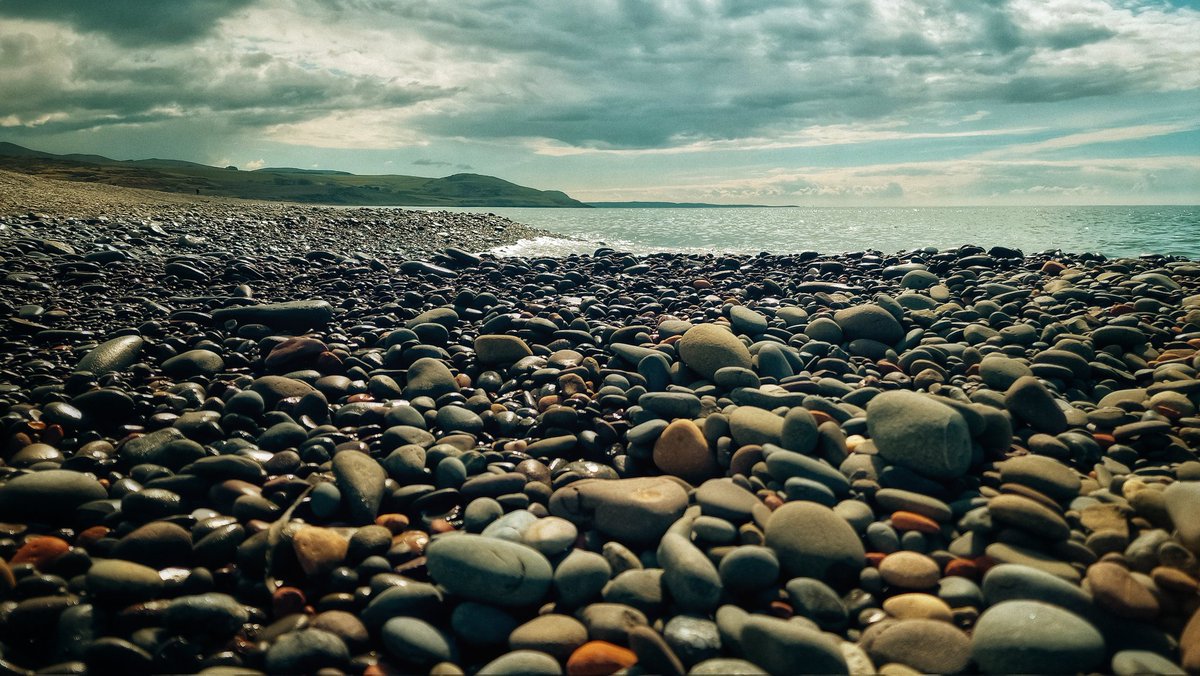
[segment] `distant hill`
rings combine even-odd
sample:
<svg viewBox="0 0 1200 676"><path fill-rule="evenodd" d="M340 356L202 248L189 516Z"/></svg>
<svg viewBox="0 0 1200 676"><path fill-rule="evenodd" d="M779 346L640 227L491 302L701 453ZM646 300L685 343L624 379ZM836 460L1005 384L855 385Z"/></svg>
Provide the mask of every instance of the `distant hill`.
<svg viewBox="0 0 1200 676"><path fill-rule="evenodd" d="M680 203L674 202L642 201L627 201L623 202L590 202L585 205L596 208L695 208L699 209L706 208L756 208L766 207L770 205L744 204L722 204L687 202Z"/></svg>
<svg viewBox="0 0 1200 676"><path fill-rule="evenodd" d="M289 168L263 168L252 172L169 159L117 160L101 156L77 154L55 155L0 141L0 168L55 179L97 183L170 192L262 200L359 206L587 207L560 191L544 191L514 184L495 177L475 174L460 174L439 178L398 175L357 175L346 172Z"/></svg>

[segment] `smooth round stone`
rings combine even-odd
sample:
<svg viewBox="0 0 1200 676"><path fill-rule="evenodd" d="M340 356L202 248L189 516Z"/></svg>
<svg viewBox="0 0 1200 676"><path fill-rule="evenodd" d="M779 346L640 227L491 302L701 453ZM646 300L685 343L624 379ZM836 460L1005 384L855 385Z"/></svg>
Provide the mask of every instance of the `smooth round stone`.
<svg viewBox="0 0 1200 676"><path fill-rule="evenodd" d="M666 420L672 420L680 418L693 419L699 415L701 410L700 398L693 394L685 392L649 392L638 398L638 405Z"/></svg>
<svg viewBox="0 0 1200 676"><path fill-rule="evenodd" d="M939 582L937 593L938 597L947 603L951 608L972 607L979 608L984 606L984 597L979 585L969 578L954 575L942 578Z"/></svg>
<svg viewBox="0 0 1200 676"><path fill-rule="evenodd" d="M863 534L874 521L875 515L870 506L860 501L852 499L841 500L833 509L835 513L850 524L856 533Z"/></svg>
<svg viewBox="0 0 1200 676"><path fill-rule="evenodd" d="M267 671L271 673L314 673L323 669L337 669L342 667L349 661L350 655L345 642L335 634L315 628L308 628L298 631L286 633L278 638L267 651L265 658Z"/></svg>
<svg viewBox="0 0 1200 676"><path fill-rule="evenodd" d="M922 515L940 522L950 521L953 515L951 508L944 502L935 498L911 491L893 488L881 488L875 493L874 500L885 512L907 511Z"/></svg>
<svg viewBox="0 0 1200 676"><path fill-rule="evenodd" d="M278 452L290 448L298 447L308 439L308 432L301 426L292 422L280 422L271 426L258 437L255 443L259 448L271 452Z"/></svg>
<svg viewBox="0 0 1200 676"><path fill-rule="evenodd" d="M443 595L438 586L429 583L414 581L406 578L402 578L374 596L360 615L364 624L373 631L377 631L387 619L398 615L419 616L427 616L442 608Z"/></svg>
<svg viewBox="0 0 1200 676"><path fill-rule="evenodd" d="M677 344L681 360L690 369L710 380L714 378L715 374L718 369L730 366L748 368L752 366L752 359L747 347L728 330L716 324L703 324L694 326L683 335Z"/></svg>
<svg viewBox="0 0 1200 676"><path fill-rule="evenodd" d="M1033 375L1028 365L1018 360L998 355L990 355L982 360L979 365L980 375L986 385L996 390L1005 391L1020 378Z"/></svg>
<svg viewBox="0 0 1200 676"><path fill-rule="evenodd" d="M309 505L313 513L320 518L331 518L341 506L341 492L335 483L326 482L317 485L310 494L310 500Z"/></svg>
<svg viewBox="0 0 1200 676"><path fill-rule="evenodd" d="M616 603L593 603L577 612L577 618L586 626L590 639L622 644L627 643L629 630L636 626L645 626L649 624L645 615L640 611L628 605Z"/></svg>
<svg viewBox="0 0 1200 676"><path fill-rule="evenodd" d="M936 586L941 576L941 572L937 563L930 557L917 552L907 551L898 551L887 555L882 560L878 567L880 575L887 584L906 589L929 589Z"/></svg>
<svg viewBox="0 0 1200 676"><path fill-rule="evenodd" d="M504 606L518 606L534 604L545 598L550 587L553 572L549 563L543 555L532 548L512 542L470 534L464 534L434 539L428 546L426 552L428 571L434 580L451 592L470 600Z"/></svg>
<svg viewBox="0 0 1200 676"><path fill-rule="evenodd" d="M1010 459L998 464L1002 483L1016 483L1030 487L1062 503L1066 503L1078 496L1081 488L1081 480L1077 473L1053 458L1037 455L1027 455Z"/></svg>
<svg viewBox="0 0 1200 676"><path fill-rule="evenodd" d="M550 556L561 553L573 545L578 536L578 530L574 524L564 519L552 516L548 516L537 520L526 529L523 535L524 543L545 555Z"/></svg>
<svg viewBox="0 0 1200 676"><path fill-rule="evenodd" d="M187 351L166 360L162 365L163 373L173 378L188 378L196 376L203 376L210 377L220 372L225 366L224 359L217 353L204 349L197 349Z"/></svg>
<svg viewBox="0 0 1200 676"><path fill-rule="evenodd" d="M765 528L766 545L774 550L785 573L790 577L811 577L824 580L836 588L856 580L865 563L865 550L854 529L831 509L815 503L794 502L785 504L771 513Z"/></svg>
<svg viewBox="0 0 1200 676"><path fill-rule="evenodd" d="M164 583L155 569L133 562L118 560L101 560L93 563L86 575L86 586L92 597L103 602L120 602L127 605L156 598L162 591Z"/></svg>
<svg viewBox="0 0 1200 676"><path fill-rule="evenodd" d="M693 616L681 614L668 619L663 629L662 636L668 646L684 665L695 664L704 660L718 657L721 651L721 640L717 624L706 617Z"/></svg>
<svg viewBox="0 0 1200 676"><path fill-rule="evenodd" d="M754 545L743 545L732 550L721 559L718 570L721 582L725 589L735 593L749 593L769 588L776 584L781 569L778 560L771 548Z"/></svg>
<svg viewBox="0 0 1200 676"><path fill-rule="evenodd" d="M474 342L474 348L477 360L485 366L493 366L501 364L510 364L532 355L532 351L527 343L522 339L516 336L504 335L479 335Z"/></svg>
<svg viewBox="0 0 1200 676"><path fill-rule="evenodd" d="M653 453L653 460L656 466L665 473L677 476L693 484L698 484L716 474L717 466L715 456L710 449L702 431L692 420L684 418L675 420L664 429L654 444Z"/></svg>
<svg viewBox="0 0 1200 676"><path fill-rule="evenodd" d="M588 641L588 631L582 622L568 615L553 613L538 616L514 629L508 638L508 645L513 650L531 650L548 654L556 659L564 661L580 646Z"/></svg>
<svg viewBox="0 0 1200 676"><path fill-rule="evenodd" d="M1081 580L1081 576L1077 570L1068 563L1060 560L1040 551L1026 548L1002 542L995 542L986 546L985 554L999 563L1005 563L1018 564L1034 568L1053 575L1071 583L1077 583Z"/></svg>
<svg viewBox="0 0 1200 676"><path fill-rule="evenodd" d="M1035 376L1021 376L1009 387L1005 394L1005 404L1007 409L1019 420L1024 422L1037 431L1049 434L1059 434L1067 429L1068 425L1065 413L1058 406L1054 398L1046 388Z"/></svg>
<svg viewBox="0 0 1200 676"><path fill-rule="evenodd" d="M1121 650L1112 657L1111 668L1115 676L1138 676L1148 674L1157 674L1161 676L1184 676L1185 672L1181 667L1162 656L1149 651L1139 650Z"/></svg>
<svg viewBox="0 0 1200 676"><path fill-rule="evenodd" d="M458 603L451 614L451 626L456 636L466 643L485 646L505 645L512 631L517 628L519 621L507 611L490 605L469 601Z"/></svg>
<svg viewBox="0 0 1200 676"><path fill-rule="evenodd" d="M1137 581L1127 569L1116 563L1102 561L1094 564L1088 568L1085 580L1097 605L1118 616L1136 620L1153 620L1159 614L1159 602L1148 588Z"/></svg>
<svg viewBox="0 0 1200 676"><path fill-rule="evenodd" d="M429 623L415 617L396 617L387 621L382 628L381 637L384 646L390 654L404 664L427 668L440 662L453 662L457 659L455 647L450 637Z"/></svg>
<svg viewBox="0 0 1200 676"><path fill-rule="evenodd" d="M479 673L498 676L558 676L563 673L558 661L553 657L545 653L534 650L516 650L500 656L485 665L480 669Z"/></svg>
<svg viewBox="0 0 1200 676"><path fill-rule="evenodd" d="M167 522L157 521L139 527L123 537L112 551L113 558L131 561L158 569L174 566L185 566L190 562L192 555L192 538L189 532L177 524Z"/></svg>
<svg viewBox="0 0 1200 676"><path fill-rule="evenodd" d="M27 468L42 462L60 464L64 461L64 454L58 449L48 444L40 443L34 443L26 446L10 457L7 464L15 468Z"/></svg>
<svg viewBox="0 0 1200 676"><path fill-rule="evenodd" d="M890 312L875 304L864 304L836 311L833 319L843 331L844 340L868 339L889 345L897 343L905 335L902 326Z"/></svg>
<svg viewBox="0 0 1200 676"><path fill-rule="evenodd" d="M97 376L124 370L136 362L145 344L144 340L138 336L128 335L114 338L99 345L82 358L74 370L81 372L89 372Z"/></svg>
<svg viewBox="0 0 1200 676"><path fill-rule="evenodd" d="M735 443L740 446L754 444L760 445L768 443L779 445L781 441L781 435L785 419L767 410L751 406L739 406L729 417L729 424L732 437Z"/></svg>
<svg viewBox="0 0 1200 676"><path fill-rule="evenodd" d="M1005 601L987 609L976 623L971 642L972 657L982 672L998 674L1029 673L1071 673L1088 672L1102 667L1105 656L1105 640L1098 630L1082 618L1056 606L1036 601Z"/></svg>
<svg viewBox="0 0 1200 676"><path fill-rule="evenodd" d="M519 509L506 514L490 524L480 534L485 537L505 540L516 543L523 542L526 531L538 521L538 517L534 514L527 510Z"/></svg>
<svg viewBox="0 0 1200 676"><path fill-rule="evenodd" d="M666 531L684 512L688 504L688 494L675 480L659 477L640 477L616 480L587 479L574 482L555 491L550 500L549 511L553 514L569 520L584 529L594 527L608 537L627 544L655 544Z"/></svg>
<svg viewBox="0 0 1200 676"><path fill-rule="evenodd" d="M108 495L104 487L91 475L68 470L45 470L12 478L0 487L0 521L14 523L36 523L65 524L71 521L78 506L91 501L107 499Z"/></svg>
<svg viewBox="0 0 1200 676"><path fill-rule="evenodd" d="M882 606L883 610L893 617L904 620L909 619L921 619L953 622L953 614L949 605L943 600L931 594L919 593L906 593L890 597L883 602Z"/></svg>
<svg viewBox="0 0 1200 676"><path fill-rule="evenodd" d="M749 369L740 367L724 367L716 371L714 375L714 381L718 386L728 390L732 390L739 387L745 387L756 388L761 385L761 381L758 375Z"/></svg>
<svg viewBox="0 0 1200 676"><path fill-rule="evenodd" d="M816 447L818 439L818 426L815 419L809 411L802 407L792 407L784 417L780 435L779 445L789 450L804 454L811 453Z"/></svg>
<svg viewBox="0 0 1200 676"><path fill-rule="evenodd" d="M1180 542L1192 552L1200 554L1200 518L1195 518L1200 512L1200 482L1186 482L1180 481L1169 485L1163 493L1166 509L1176 529ZM4 494L0 489L0 497Z"/></svg>
<svg viewBox="0 0 1200 676"><path fill-rule="evenodd" d="M445 433L459 432L476 435L483 431L484 423L478 414L462 406L446 406L438 410L436 417L436 425Z"/></svg>
<svg viewBox="0 0 1200 676"><path fill-rule="evenodd" d="M761 502L756 495L727 478L709 480L700 485L695 494L696 502L700 505L702 514L727 520L734 523L743 523L751 519L753 507Z"/></svg>
<svg viewBox="0 0 1200 676"><path fill-rule="evenodd" d="M824 633L795 623L772 617L753 615L746 621L741 633L740 640L743 653L753 662L771 674L848 674L848 667L837 642Z"/></svg>
<svg viewBox="0 0 1200 676"><path fill-rule="evenodd" d="M971 639L961 630L947 622L928 619L907 619L896 621L885 621L869 627L864 633L860 644L874 662L880 665L895 663L905 665L921 673L952 674L964 671L971 662Z"/></svg>
<svg viewBox="0 0 1200 676"><path fill-rule="evenodd" d="M444 394L459 391L459 386L452 373L442 361L429 357L423 357L414 361L407 371L406 385L404 389L405 395L410 400L419 397L429 397L435 399Z"/></svg>
<svg viewBox="0 0 1200 676"><path fill-rule="evenodd" d="M972 455L970 434L966 422L957 411L926 396L907 391L889 391L874 397L867 406L868 429L881 457L890 462L905 467L925 476L944 479L962 476L970 466Z"/></svg>
<svg viewBox="0 0 1200 676"><path fill-rule="evenodd" d="M1017 495L1001 494L989 500L987 508L994 522L1019 528L1051 541L1062 541L1070 536L1070 528L1064 519L1046 506L1032 499Z"/></svg>
<svg viewBox="0 0 1200 676"><path fill-rule="evenodd" d="M554 572L553 585L556 600L561 608L576 608L598 598L612 576L612 567L605 557L594 552L577 549L570 552L557 566Z"/></svg>
<svg viewBox="0 0 1200 676"><path fill-rule="evenodd" d="M331 529L312 526L303 526L296 531L292 539L293 550L302 569L308 577L324 575L343 564L348 550L348 540L339 533Z"/></svg>
<svg viewBox="0 0 1200 676"><path fill-rule="evenodd" d="M250 618L249 611L228 594L208 593L180 597L170 601L163 616L165 627L169 630L183 634L199 632L216 636L228 636L238 631Z"/></svg>
<svg viewBox="0 0 1200 676"><path fill-rule="evenodd" d="M730 316L731 324L735 332L755 336L764 333L768 327L768 321L766 317L757 311L741 305L730 306Z"/></svg>
<svg viewBox="0 0 1200 676"><path fill-rule="evenodd" d="M336 483L340 491L343 503L348 509L352 523L359 525L373 523L378 513L383 497L386 473L382 466L369 456L359 451L345 450L335 454L331 463Z"/></svg>
<svg viewBox="0 0 1200 676"><path fill-rule="evenodd" d="M755 664L746 660L735 658L719 657L706 660L695 665L687 672L689 676L766 676L767 672Z"/></svg>
<svg viewBox="0 0 1200 676"><path fill-rule="evenodd" d="M267 375L256 379L251 385L251 390L259 395L263 399L265 407L269 410L273 409L282 399L300 398L317 391L313 387L304 381L284 376Z"/></svg>
<svg viewBox="0 0 1200 676"><path fill-rule="evenodd" d="M789 600L797 615L810 619L824 630L831 631L838 631L844 628L848 619L848 611L841 599L833 589L819 580L811 578L796 578L787 582L785 589Z"/></svg>
<svg viewBox="0 0 1200 676"><path fill-rule="evenodd" d="M657 550L657 559L664 572L662 579L663 584L679 607L688 612L706 613L715 610L720 600L722 590L720 576L715 566L703 552L683 536L673 533L667 533L663 537Z"/></svg>
<svg viewBox="0 0 1200 676"><path fill-rule="evenodd" d="M668 597L663 580L664 571L660 568L637 568L623 571L614 577L602 590L602 596L605 602L623 604L636 608L652 616L661 613L664 602Z"/></svg>

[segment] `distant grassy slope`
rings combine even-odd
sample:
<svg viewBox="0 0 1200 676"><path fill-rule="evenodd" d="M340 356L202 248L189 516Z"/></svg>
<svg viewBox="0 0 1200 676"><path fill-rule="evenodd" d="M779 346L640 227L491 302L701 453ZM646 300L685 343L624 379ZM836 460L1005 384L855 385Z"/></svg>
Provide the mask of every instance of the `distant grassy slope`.
<svg viewBox="0 0 1200 676"><path fill-rule="evenodd" d="M495 177L473 174L456 174L441 179L398 175L358 175L334 171L316 171L287 168L270 168L253 171L241 171L176 160L153 159L121 161L94 155L56 155L0 142L0 168L56 179L98 183L171 192L223 196L262 200L361 206L479 206L582 207L587 206L558 191L544 191L517 185Z"/></svg>

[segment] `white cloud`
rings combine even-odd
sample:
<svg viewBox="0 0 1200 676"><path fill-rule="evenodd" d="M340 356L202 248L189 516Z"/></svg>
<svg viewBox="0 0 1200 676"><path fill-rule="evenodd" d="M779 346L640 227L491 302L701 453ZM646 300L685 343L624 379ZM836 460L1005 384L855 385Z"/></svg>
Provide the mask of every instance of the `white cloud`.
<svg viewBox="0 0 1200 676"><path fill-rule="evenodd" d="M257 160L252 160L245 163L242 168L246 170L252 171L263 168L266 164L263 159L255 159Z"/></svg>

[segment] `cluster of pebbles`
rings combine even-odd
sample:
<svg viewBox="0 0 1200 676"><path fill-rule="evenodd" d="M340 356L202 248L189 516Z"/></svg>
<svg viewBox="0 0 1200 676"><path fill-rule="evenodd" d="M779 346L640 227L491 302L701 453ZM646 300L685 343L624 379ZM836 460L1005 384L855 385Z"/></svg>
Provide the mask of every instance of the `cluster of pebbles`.
<svg viewBox="0 0 1200 676"><path fill-rule="evenodd" d="M649 674L1192 672L1200 670L1200 465L1195 450L1200 442L1200 264L1163 257L1121 259L997 248L750 256L660 254L638 257L602 248L589 256L499 259L444 246L429 223L469 238L520 227L485 215L418 215L399 213L247 222L185 212L161 220L9 217L0 224L4 281L0 392L0 666L6 672Z"/></svg>

